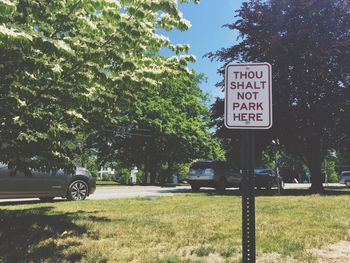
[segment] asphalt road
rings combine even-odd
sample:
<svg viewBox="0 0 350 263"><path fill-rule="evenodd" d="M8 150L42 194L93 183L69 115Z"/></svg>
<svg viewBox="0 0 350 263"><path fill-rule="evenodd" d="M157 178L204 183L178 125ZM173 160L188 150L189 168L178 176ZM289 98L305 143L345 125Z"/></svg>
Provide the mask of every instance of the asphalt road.
<svg viewBox="0 0 350 263"><path fill-rule="evenodd" d="M91 200L98 200L105 199L120 198L143 197L165 196L170 195L187 193L191 193L191 188L188 186L166 187L152 186L115 186L109 187L105 186L103 187L98 187L95 193L88 198Z"/></svg>
<svg viewBox="0 0 350 263"><path fill-rule="evenodd" d="M188 194L192 192L190 186L165 187L153 186L98 186L96 192L92 195L87 198L89 200L102 200L118 198L133 198L137 197L146 198L156 198L159 196L167 196L183 194ZM41 202L37 199L0 199L0 205L4 205L32 203ZM285 184L285 190L302 189L306 189L310 187L310 184ZM240 195L239 189L235 188L231 188L227 190L227 195ZM210 194L215 194L215 190L211 188L201 188L200 192ZM333 188L344 188L344 185L338 184L326 184L324 185ZM55 198L55 200L62 200L62 198ZM264 190L261 190L261 192L265 193Z"/></svg>
<svg viewBox="0 0 350 263"><path fill-rule="evenodd" d="M190 186L165 187L153 186L113 186L109 187L105 186L106 187L98 187L95 193L87 199L93 200L97 200L117 198L145 197L164 196L192 193ZM285 184L285 190L308 189L312 184ZM238 188L230 188L226 191L228 195L240 195ZM211 194L215 194L215 189L211 188L201 188L200 192ZM332 183L333 184L324 184L325 187L343 188L344 185ZM273 190L277 191L277 187ZM261 192L265 192L262 189Z"/></svg>
<svg viewBox="0 0 350 263"><path fill-rule="evenodd" d="M190 186L165 187L153 186L113 186L109 187L106 186L102 187L98 187L95 193L87 199L93 200L97 200L117 198L145 197L164 196L174 195L179 194L185 194L192 193ZM285 190L302 189L308 189L312 184L285 184ZM215 189L211 188L201 188L200 192L211 194L211 193L215 193ZM230 188L227 190L227 194L237 195L239 192L238 188ZM344 185L338 184L325 184L325 186L334 187L344 187Z"/></svg>
<svg viewBox="0 0 350 263"><path fill-rule="evenodd" d="M176 194L191 193L191 188L188 186L166 187L149 186L97 186L95 193L88 197L87 200L101 200L119 198L133 198L137 197L154 198L160 196L167 196ZM40 202L39 198L28 198L26 199L0 199L0 206L5 204L12 205L10 204L33 203ZM65 200L60 198L56 198L53 200Z"/></svg>

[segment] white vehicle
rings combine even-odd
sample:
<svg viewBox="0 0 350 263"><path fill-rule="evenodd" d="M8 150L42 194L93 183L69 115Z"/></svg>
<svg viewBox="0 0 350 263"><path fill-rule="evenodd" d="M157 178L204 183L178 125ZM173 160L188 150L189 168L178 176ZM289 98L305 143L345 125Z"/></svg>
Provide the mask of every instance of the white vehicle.
<svg viewBox="0 0 350 263"><path fill-rule="evenodd" d="M343 171L341 174L341 179L339 183L344 184L348 187L350 188L350 171Z"/></svg>

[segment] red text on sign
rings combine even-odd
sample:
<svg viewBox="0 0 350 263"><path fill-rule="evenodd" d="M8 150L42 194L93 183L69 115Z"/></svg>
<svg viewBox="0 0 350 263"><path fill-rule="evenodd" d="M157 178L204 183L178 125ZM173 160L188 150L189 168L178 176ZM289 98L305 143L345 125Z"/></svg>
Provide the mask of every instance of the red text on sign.
<svg viewBox="0 0 350 263"><path fill-rule="evenodd" d="M236 121L250 121L248 122L255 121L263 121L262 117L262 113L234 113L233 116L233 120Z"/></svg>
<svg viewBox="0 0 350 263"><path fill-rule="evenodd" d="M261 79L263 76L263 71L248 71L244 72L240 71L235 71L231 73L233 74L235 79L248 79Z"/></svg>
<svg viewBox="0 0 350 263"><path fill-rule="evenodd" d="M247 102L239 103L235 102L234 104L233 102L233 110L241 110L239 111L246 110L250 111L252 110L256 111L260 110L264 110L262 102L253 102L245 103Z"/></svg>
<svg viewBox="0 0 350 263"><path fill-rule="evenodd" d="M261 89L265 89L266 81L247 81L249 82L241 81L234 81L230 83L230 88L233 89L240 89L244 90L251 89L259 90Z"/></svg>

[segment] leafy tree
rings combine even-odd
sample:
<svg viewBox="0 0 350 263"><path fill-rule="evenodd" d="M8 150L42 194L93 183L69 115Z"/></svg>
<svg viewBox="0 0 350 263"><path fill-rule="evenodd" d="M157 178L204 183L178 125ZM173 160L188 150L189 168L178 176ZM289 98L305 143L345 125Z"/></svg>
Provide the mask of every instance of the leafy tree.
<svg viewBox="0 0 350 263"><path fill-rule="evenodd" d="M262 161L263 167L269 167L278 172L285 182L292 182L296 178L299 182L303 182L306 178L305 179L306 174L305 174L303 162L296 156L292 155L278 144L279 143L275 144L271 143L273 144L267 146L263 152L262 157Z"/></svg>
<svg viewBox="0 0 350 263"><path fill-rule="evenodd" d="M195 159L199 158L222 159L223 155L220 145L213 137L208 124L210 114L203 102L205 98L198 84L203 77L192 72L182 71L178 76L168 76L158 87L151 89L145 89L143 94L139 98L124 114L127 118L124 130L120 130L118 126L109 125L108 132L100 132L96 134L97 138L91 140L97 142L95 146L99 151L99 157L103 160L116 159L121 160L127 165L135 164L144 168L146 176L150 176L151 183L156 182L156 175L164 168L162 178L168 177L183 164L189 163ZM131 122L134 128L126 128Z"/></svg>
<svg viewBox="0 0 350 263"><path fill-rule="evenodd" d="M339 180L338 174L336 168L336 160L333 159L335 158L327 158L325 161L324 165L325 169L325 173L327 177L327 182L334 183L338 182Z"/></svg>
<svg viewBox="0 0 350 263"><path fill-rule="evenodd" d="M0 161L29 172L28 167L44 166L73 167L74 154L79 153L79 146L77 142L77 135L82 134L88 135L110 123L115 125L127 119L121 113L136 101L139 93L143 94L143 90L158 87L161 79L176 75L185 69L188 62L193 60L192 56L185 55L178 57L167 58L156 55L161 48L168 48L179 54L188 50L188 45L172 45L169 39L156 33L158 29L170 30L174 28L185 31L190 24L182 16L175 1L127 0L114 1L102 0L87 1L83 0L52 1L42 0L32 1L20 0L14 1L0 0L0 126Z"/></svg>
<svg viewBox="0 0 350 263"><path fill-rule="evenodd" d="M323 190L321 177L321 165L329 149L336 148L342 138L348 138L349 127L350 97L349 85L350 75L349 61L350 57L350 22L350 5L348 1L336 0L332 1L326 0L318 1L284 0L254 1L244 2L237 14L238 19L233 24L224 25L232 30L237 30L240 34L241 41L235 45L207 55L211 58L222 61L225 65L232 62L249 62L266 61L273 65L273 96L274 126L270 131L258 132L259 149L263 148L274 138L279 138L283 146L292 154L301 158L309 168L312 174L312 191L319 192ZM221 109L222 101L217 101L214 109ZM220 72L224 73L224 68L220 68ZM218 124L222 126L221 121L217 120Z"/></svg>

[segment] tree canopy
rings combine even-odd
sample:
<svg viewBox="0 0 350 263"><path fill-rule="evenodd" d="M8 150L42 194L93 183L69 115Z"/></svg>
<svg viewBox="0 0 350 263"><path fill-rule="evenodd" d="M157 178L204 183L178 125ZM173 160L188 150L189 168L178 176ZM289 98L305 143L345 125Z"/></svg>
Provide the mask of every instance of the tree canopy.
<svg viewBox="0 0 350 263"><path fill-rule="evenodd" d="M205 96L198 86L203 77L193 72L189 75L186 71L180 74L169 78L156 88L144 90L143 94L139 98L124 114L126 121L117 125L109 124L107 128L97 131L91 141L96 144L93 148L98 149L98 156L101 162L109 160L122 160L125 164L143 166L147 175L152 183L154 183L162 165L167 165L168 175L174 172L176 164L187 164L196 159L223 159L224 155L219 143L215 140L210 129L209 122L210 114L208 109L204 104ZM123 125L121 130L119 125ZM132 127L128 126L132 123Z"/></svg>
<svg viewBox="0 0 350 263"><path fill-rule="evenodd" d="M194 128L188 123L181 122L184 112L191 111L190 107L194 105L194 112L203 111L197 100L201 95L197 90L193 93L187 94L181 88L191 82L195 75L187 69L187 64L196 58L187 54L189 46L185 44L173 45L168 37L158 34L159 30L187 30L190 24L182 15L178 8L178 2L171 0L160 1L148 0L103 0L87 1L83 0L49 1L44 0L32 1L18 0L14 1L0 0L0 113L0 161L21 169L28 167L44 166L73 167L74 155L80 151L82 143L92 135L101 134L106 129L122 126L126 123L129 128L143 121L160 132L175 136L179 125L184 132L187 130L206 128L193 117ZM196 143L195 135L182 134L180 142L175 143L180 150L182 143ZM163 124L153 117L160 114L168 114L169 123ZM129 112L147 113L136 122L128 116ZM174 52L174 56L170 57L161 56L159 52L164 47ZM180 89L175 91L168 87L173 84ZM171 99L178 96L177 104L172 104ZM166 92L174 92L171 96L159 95ZM189 98L190 102L180 101ZM183 0L179 3L188 3Z"/></svg>
<svg viewBox="0 0 350 263"><path fill-rule="evenodd" d="M273 111L274 123L272 130L257 132L259 147L261 150L275 138L279 138L284 147L291 153L301 158L310 169L312 174L312 190L317 191L322 191L321 174L321 164L329 149L339 147L345 140L349 141L350 85L350 29L350 5L347 1L337 0L333 1L325 0L319 1L281 0L257 1L253 0L244 3L236 14L237 20L233 23L225 25L229 29L239 32L240 43L207 55L211 58L221 61L224 65L219 71L223 74L225 65L232 62L269 62L273 69ZM223 109L222 100L218 100L213 107L216 124L221 128L221 136L230 134L236 139L236 133L225 131L222 120ZM222 81L218 86L224 86Z"/></svg>

